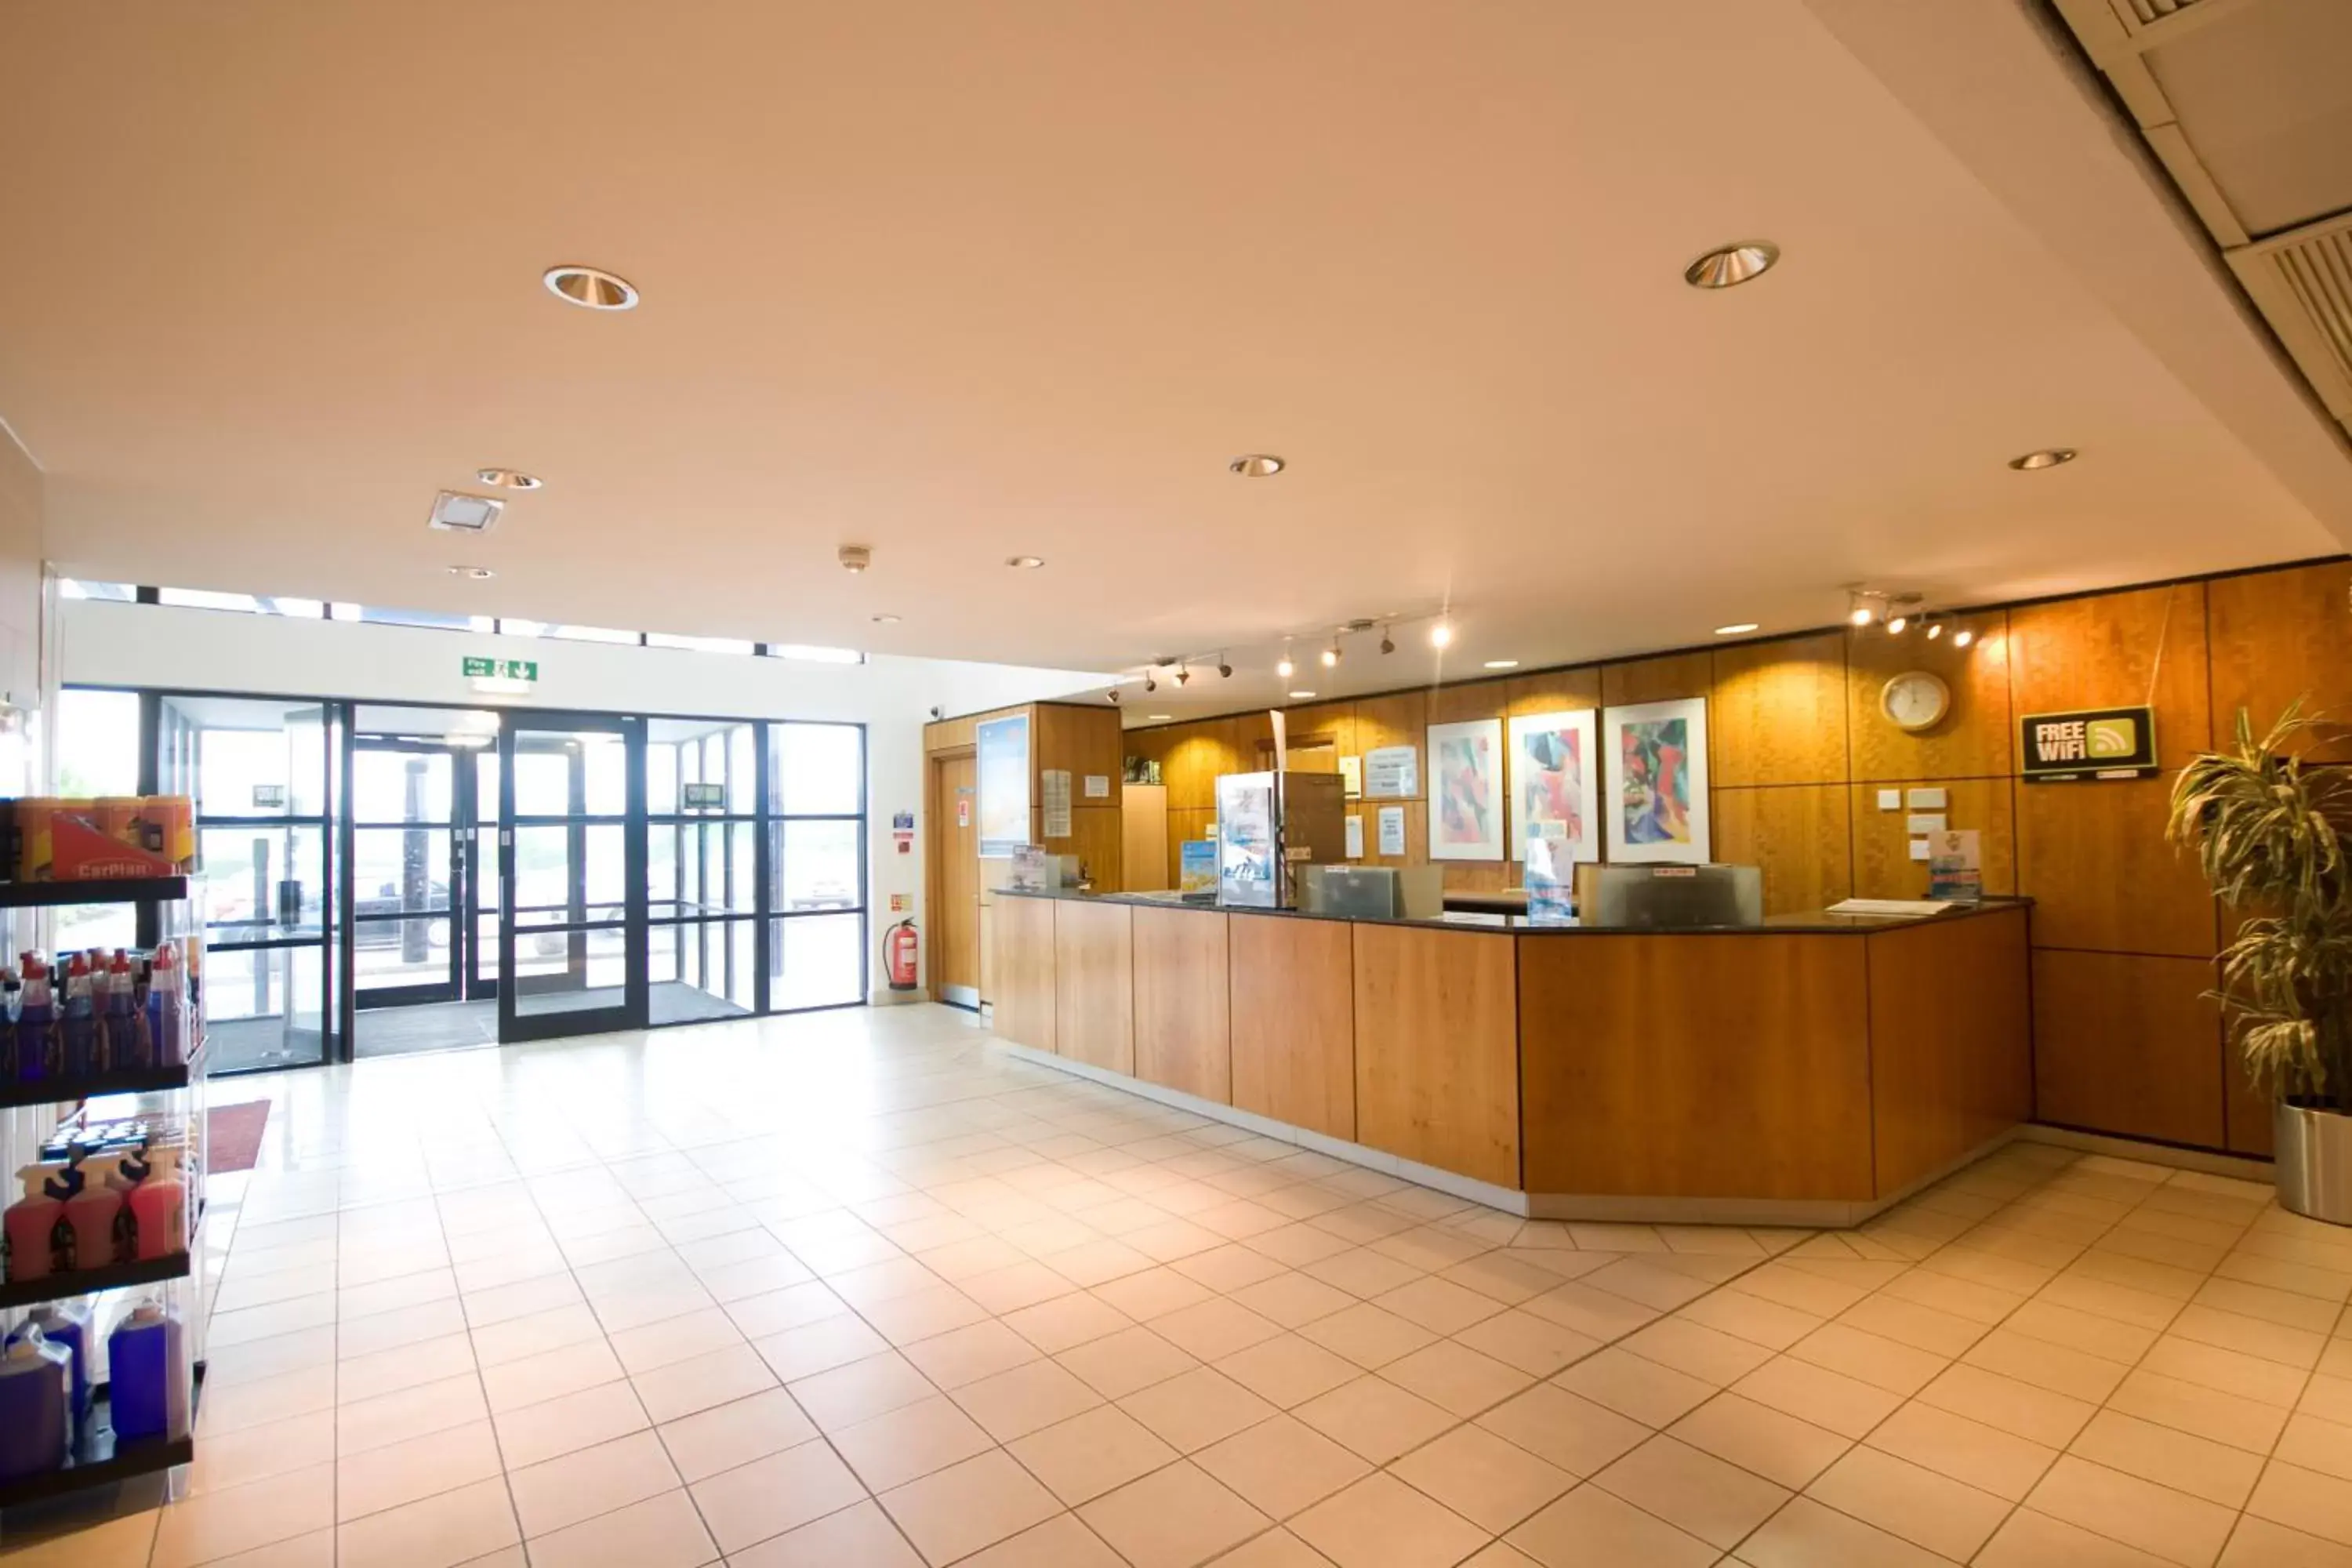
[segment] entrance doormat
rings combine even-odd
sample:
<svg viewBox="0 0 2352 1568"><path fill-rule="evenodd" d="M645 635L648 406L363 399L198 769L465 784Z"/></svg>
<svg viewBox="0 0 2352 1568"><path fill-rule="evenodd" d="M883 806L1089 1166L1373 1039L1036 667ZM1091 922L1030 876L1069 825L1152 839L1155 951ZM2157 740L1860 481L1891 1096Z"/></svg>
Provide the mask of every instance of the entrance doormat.
<svg viewBox="0 0 2352 1568"><path fill-rule="evenodd" d="M209 1108L207 1118L208 1172L215 1175L248 1171L255 1167L271 1104L267 1100Z"/></svg>

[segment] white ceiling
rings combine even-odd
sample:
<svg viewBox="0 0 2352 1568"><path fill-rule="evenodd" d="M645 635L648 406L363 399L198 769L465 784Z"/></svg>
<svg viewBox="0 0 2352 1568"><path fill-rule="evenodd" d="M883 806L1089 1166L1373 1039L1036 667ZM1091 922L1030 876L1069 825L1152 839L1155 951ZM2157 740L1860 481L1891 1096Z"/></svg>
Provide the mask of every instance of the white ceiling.
<svg viewBox="0 0 2352 1568"><path fill-rule="evenodd" d="M2159 247L2084 213L2167 214L2083 82L2008 6L1893 8L1978 33L1934 55L2022 50L2002 90L2045 100L2033 167L2075 171L2093 199L2025 189L1903 77L1888 11L1827 0L1696 0L1666 5L1358 4L630 6L609 1L114 7L38 0L0 18L0 411L47 473L49 553L80 575L1105 670L1229 647L1254 675L1154 700L1169 712L1262 700L1276 639L1354 616L1456 610L1455 671L1506 655L1533 665L1688 643L1731 620L1787 628L1833 620L1853 579L1977 602L2333 552L2352 534L2352 474L2238 309L2149 310L2146 268L2206 265L2179 225ZM427 531L431 494L495 463L547 478L483 541ZM1785 247L1779 270L1719 296L1685 288L1681 266L1710 244L1759 235ZM611 267L645 289L639 310L604 318L558 304L539 275L573 260ZM1327 695L1425 679L1426 651L1350 663L1315 688ZM2021 476L2004 458L2054 443L2084 452L2071 468ZM1232 479L1225 459L1259 449L1291 460L1276 479ZM877 552L862 578L832 563L849 541ZM495 566L494 583L452 580L453 561Z"/></svg>

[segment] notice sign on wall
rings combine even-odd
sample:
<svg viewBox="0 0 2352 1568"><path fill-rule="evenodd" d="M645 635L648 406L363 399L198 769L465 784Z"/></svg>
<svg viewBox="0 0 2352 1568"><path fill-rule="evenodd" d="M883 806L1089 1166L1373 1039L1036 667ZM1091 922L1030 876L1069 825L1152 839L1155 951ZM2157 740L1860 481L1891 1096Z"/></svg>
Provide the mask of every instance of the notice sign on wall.
<svg viewBox="0 0 2352 1568"><path fill-rule="evenodd" d="M2158 773L2152 708L2144 706L2027 715L2021 720L2021 773L2025 782L2070 782L2144 778Z"/></svg>

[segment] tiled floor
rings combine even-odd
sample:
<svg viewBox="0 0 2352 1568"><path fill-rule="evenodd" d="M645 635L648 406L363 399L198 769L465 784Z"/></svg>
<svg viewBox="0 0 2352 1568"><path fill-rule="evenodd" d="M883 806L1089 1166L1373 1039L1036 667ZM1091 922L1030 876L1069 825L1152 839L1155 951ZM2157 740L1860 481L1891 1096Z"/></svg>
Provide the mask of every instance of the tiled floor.
<svg viewBox="0 0 2352 1568"><path fill-rule="evenodd" d="M2262 1187L2020 1143L1854 1234L1527 1223L999 1056L963 1016L930 1007L859 1011L384 1062L279 1079L263 1165L215 1211L226 1255L191 1495L5 1552L10 1566L696 1568L1282 1568L1740 1563L1759 1568L1905 1565L2352 1565L2352 1236L2283 1215Z"/></svg>

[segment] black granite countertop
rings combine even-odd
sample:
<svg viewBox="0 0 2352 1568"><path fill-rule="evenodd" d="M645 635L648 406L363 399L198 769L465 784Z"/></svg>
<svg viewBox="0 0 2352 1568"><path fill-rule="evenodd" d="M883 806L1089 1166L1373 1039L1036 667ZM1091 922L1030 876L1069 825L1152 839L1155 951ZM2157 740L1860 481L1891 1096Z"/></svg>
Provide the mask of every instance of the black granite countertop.
<svg viewBox="0 0 2352 1568"><path fill-rule="evenodd" d="M1647 928L1591 926L1519 915L1468 910L1449 910L1440 917L1383 919L1326 914L1298 910L1280 910L1220 905L1211 900L1187 899L1173 891L1094 893L1071 889L1035 890L995 888L997 895L1309 920L1331 920L1464 931L1495 931L1529 935L1640 935L1725 936L1801 934L1863 934L2026 908L2032 900L1988 898L1976 904L1954 903L1931 915L1843 915L1819 909L1769 916L1759 925L1689 927L1663 931Z"/></svg>

